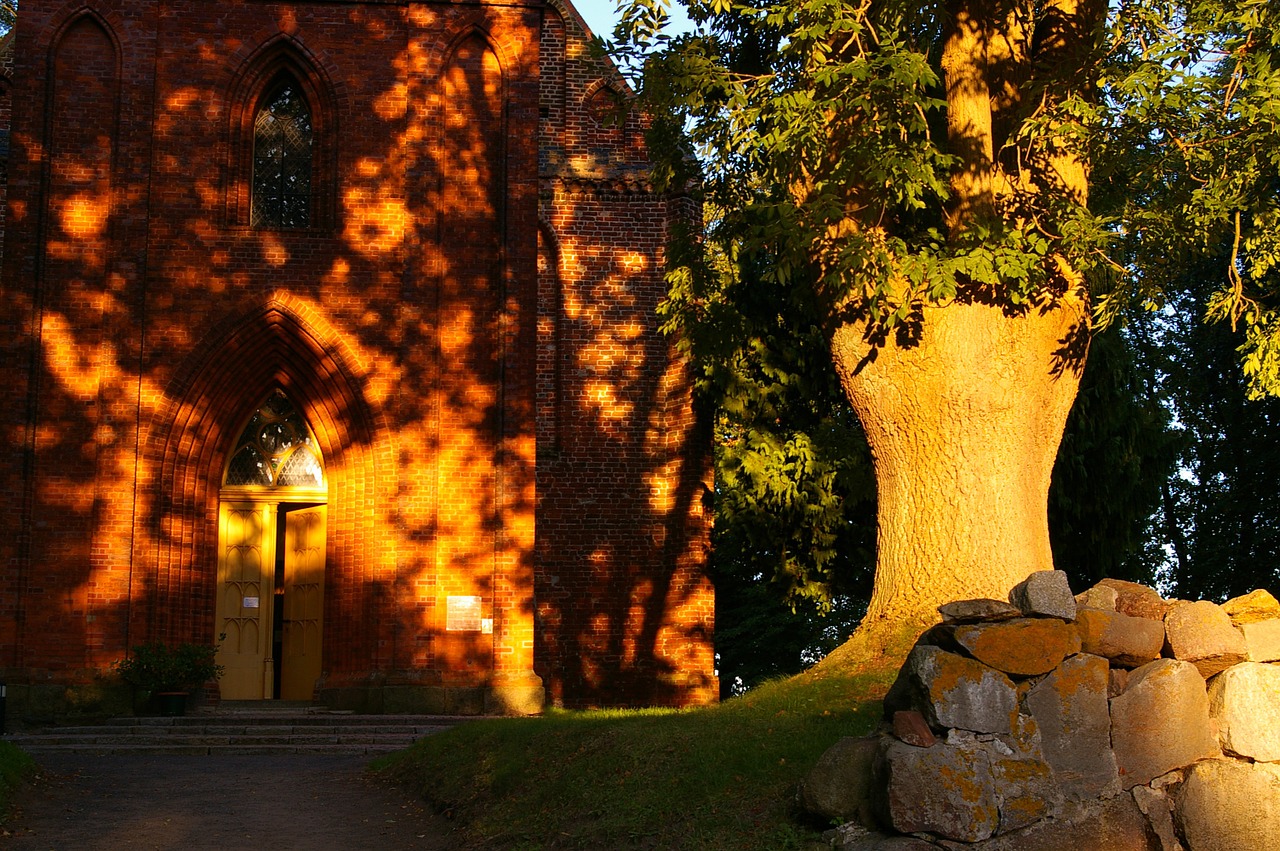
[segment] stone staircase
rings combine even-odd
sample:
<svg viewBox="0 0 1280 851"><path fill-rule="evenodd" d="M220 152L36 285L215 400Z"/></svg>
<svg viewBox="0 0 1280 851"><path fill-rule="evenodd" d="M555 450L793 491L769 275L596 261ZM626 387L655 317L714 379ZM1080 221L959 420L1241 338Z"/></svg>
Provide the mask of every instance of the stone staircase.
<svg viewBox="0 0 1280 851"><path fill-rule="evenodd" d="M375 755L405 748L422 737L448 728L467 719L453 716L405 715L361 715L330 710L307 703L228 702L181 717L122 717L91 726L67 726L28 731L4 737L34 756L57 754L136 755L180 754L189 755L237 754L260 755L274 754Z"/></svg>

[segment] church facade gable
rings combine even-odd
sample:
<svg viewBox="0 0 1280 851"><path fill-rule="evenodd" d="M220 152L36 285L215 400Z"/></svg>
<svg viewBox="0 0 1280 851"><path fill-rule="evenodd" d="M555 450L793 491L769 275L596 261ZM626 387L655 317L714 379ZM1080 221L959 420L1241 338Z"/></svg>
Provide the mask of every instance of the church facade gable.
<svg viewBox="0 0 1280 851"><path fill-rule="evenodd" d="M640 119L604 120L601 108L626 90L588 50L582 20L560 2L498 3L95 0L74 3L25 0L14 40L12 141L2 278L6 447L0 473L12 501L0 516L0 674L9 684L10 705L53 706L144 641L222 643L226 697L267 700L308 696L333 706L370 711L530 712L544 705L693 703L714 699L712 591L706 577L706 434L693 411L686 372L656 328L666 228L691 205L647 188Z"/></svg>

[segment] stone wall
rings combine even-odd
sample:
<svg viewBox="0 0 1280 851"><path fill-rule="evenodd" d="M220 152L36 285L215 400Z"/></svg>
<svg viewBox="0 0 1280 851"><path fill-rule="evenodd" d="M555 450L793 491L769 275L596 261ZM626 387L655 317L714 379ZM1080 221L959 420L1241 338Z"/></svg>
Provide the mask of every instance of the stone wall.
<svg viewBox="0 0 1280 851"><path fill-rule="evenodd" d="M885 726L879 735L863 740L846 739L824 755L801 789L802 805L822 817L849 822L827 835L833 847L853 851L974 848L984 851L1037 851L1115 849L1142 851L1249 851L1280 847L1280 664L1280 603L1263 590L1221 604L1166 600L1146 586L1109 579L1073 598L1063 572L1037 573L1010 594L1011 603L985 599L942 606L943 622L921 635L885 700Z"/></svg>

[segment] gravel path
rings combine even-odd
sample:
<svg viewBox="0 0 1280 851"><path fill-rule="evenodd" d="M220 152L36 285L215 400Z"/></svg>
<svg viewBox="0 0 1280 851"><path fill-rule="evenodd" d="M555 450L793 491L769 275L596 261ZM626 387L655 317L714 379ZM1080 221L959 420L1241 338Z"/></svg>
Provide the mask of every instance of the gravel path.
<svg viewBox="0 0 1280 851"><path fill-rule="evenodd" d="M360 756L42 756L42 776L19 796L14 818L5 826L0 848L90 851L98 849L232 849L259 848L283 851L357 849L446 851L452 847L449 823L432 813L403 790L364 775L367 758Z"/></svg>

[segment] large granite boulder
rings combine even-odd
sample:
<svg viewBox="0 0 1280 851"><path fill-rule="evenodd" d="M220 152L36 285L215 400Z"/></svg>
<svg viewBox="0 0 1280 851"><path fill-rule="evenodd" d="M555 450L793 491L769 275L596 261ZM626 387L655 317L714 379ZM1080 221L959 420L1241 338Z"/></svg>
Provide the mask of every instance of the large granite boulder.
<svg viewBox="0 0 1280 851"><path fill-rule="evenodd" d="M1280 619L1280 603L1274 596L1264 589L1257 589L1245 595L1231 599L1222 604L1222 608L1229 616L1233 624L1240 626L1241 624Z"/></svg>
<svg viewBox="0 0 1280 851"><path fill-rule="evenodd" d="M886 738L879 766L885 781L884 797L879 808L885 821L900 833L929 832L947 839L973 843L994 834L1016 830L1059 813L1063 797L1055 785L1052 771L1042 758L1033 719L1024 717L1017 731L1007 737L982 736L954 730L947 740L925 750Z"/></svg>
<svg viewBox="0 0 1280 851"><path fill-rule="evenodd" d="M1164 621L1168 654L1176 659L1192 663L1206 679L1237 663L1246 660L1246 646L1242 634L1233 626L1227 613L1218 605L1209 601L1178 602L1169 609Z"/></svg>
<svg viewBox="0 0 1280 851"><path fill-rule="evenodd" d="M999 810L999 825L996 833L1004 833L1024 827L1042 819L1052 817L1059 813L1064 801L1063 795L1054 773L1045 758L1039 728L1035 719L1028 715L1018 714L1014 730L1009 736L992 737L986 743Z"/></svg>
<svg viewBox="0 0 1280 851"><path fill-rule="evenodd" d="M1165 638L1163 623L1146 618L1135 617L1117 612L1095 609L1080 609L1075 624L1080 637L1083 651L1110 660L1119 666L1128 668L1137 667L1160 657Z"/></svg>
<svg viewBox="0 0 1280 851"><path fill-rule="evenodd" d="M1218 744L1210 726L1208 698L1203 679L1192 663L1170 659L1159 659L1137 669L1131 675L1125 691L1111 700L1112 744L1122 785L1126 790L1135 785L1144 784L1165 773L1220 754Z"/></svg>
<svg viewBox="0 0 1280 851"><path fill-rule="evenodd" d="M856 821L864 825L873 825L872 796L874 768L879 749L879 740L875 737L844 737L826 751L801 782L798 800L803 809L828 821Z"/></svg>
<svg viewBox="0 0 1280 851"><path fill-rule="evenodd" d="M1227 669L1212 680L1208 690L1210 714L1217 725L1220 743L1225 752L1261 762L1280 762L1280 667L1250 662L1245 662Z"/></svg>
<svg viewBox="0 0 1280 851"><path fill-rule="evenodd" d="M1221 759L1201 762L1192 767L1176 796L1175 817L1190 851L1261 851L1280 848L1280 768L1267 764L1250 764L1241 760Z"/></svg>
<svg viewBox="0 0 1280 851"><path fill-rule="evenodd" d="M1280 661L1280 619L1264 620L1238 623L1237 627L1244 638L1248 660L1255 662L1269 662Z"/></svg>
<svg viewBox="0 0 1280 851"><path fill-rule="evenodd" d="M940 606L938 610L945 624L992 622L1020 617L1022 613L1018 608L1007 602L985 598L957 601Z"/></svg>
<svg viewBox="0 0 1280 851"><path fill-rule="evenodd" d="M1023 700L1024 706L1037 722L1045 760L1052 768L1058 784L1067 799L1079 801L1098 797L1111 788L1117 789L1118 772L1115 756L1111 748L1111 723L1108 696L1109 669L1105 659L1087 654L1080 654L1071 658L1029 690Z"/></svg>
<svg viewBox="0 0 1280 851"><path fill-rule="evenodd" d="M982 663L930 645L916 645L904 665L903 672L910 682L910 706L897 706L902 698L895 696L894 709L912 708L920 710L935 729L959 729L982 733L1010 733L1017 713L1015 687L1006 675ZM886 698L886 712L890 706Z"/></svg>
<svg viewBox="0 0 1280 851"><path fill-rule="evenodd" d="M1097 585L1113 589L1117 592L1115 611L1135 617L1143 617L1162 622L1170 605L1154 588L1136 583L1116 579L1104 578Z"/></svg>
<svg viewBox="0 0 1280 851"><path fill-rule="evenodd" d="M1073 627L1056 618L1020 618L1003 622L954 627L953 640L971 657L1001 672L1016 676L1032 676L1045 674L1053 670L1068 656L1080 650L1080 637Z"/></svg>
<svg viewBox="0 0 1280 851"><path fill-rule="evenodd" d="M1018 607L1024 615L1052 617L1070 621L1076 617L1076 603L1064 571L1034 571L1028 578L1014 587L1009 594L1010 603Z"/></svg>
<svg viewBox="0 0 1280 851"><path fill-rule="evenodd" d="M1076 595L1077 610L1088 608L1115 612L1119 595L1116 589L1102 585L1096 585Z"/></svg>
<svg viewBox="0 0 1280 851"><path fill-rule="evenodd" d="M889 738L884 740L880 763L883 795L880 810L884 821L899 833L929 832L945 838L967 842L975 842L993 836L999 824L999 803L991 771L989 751L974 740L939 744L930 748L918 748Z"/></svg>

